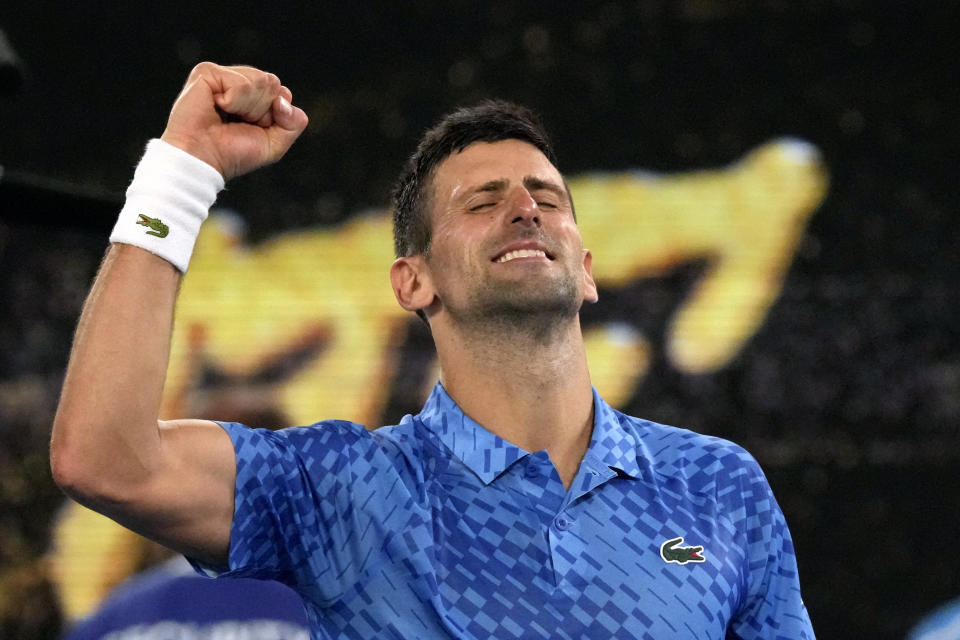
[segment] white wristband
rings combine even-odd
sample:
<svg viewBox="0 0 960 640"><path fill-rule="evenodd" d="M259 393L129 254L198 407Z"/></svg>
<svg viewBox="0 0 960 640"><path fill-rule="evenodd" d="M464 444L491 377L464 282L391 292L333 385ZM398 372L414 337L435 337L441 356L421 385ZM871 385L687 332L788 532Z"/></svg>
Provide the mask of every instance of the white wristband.
<svg viewBox="0 0 960 640"><path fill-rule="evenodd" d="M182 150L158 139L153 139L148 144L144 155L137 166L133 179L126 192L126 201L110 236L110 242L135 245L163 258L185 273L202 223L225 183L220 173L210 165Z"/></svg>

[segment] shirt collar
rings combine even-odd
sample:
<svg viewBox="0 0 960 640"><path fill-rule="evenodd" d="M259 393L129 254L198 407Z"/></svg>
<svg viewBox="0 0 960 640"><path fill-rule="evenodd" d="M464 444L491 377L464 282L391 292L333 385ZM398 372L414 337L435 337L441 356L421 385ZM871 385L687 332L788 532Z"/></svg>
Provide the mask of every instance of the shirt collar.
<svg viewBox="0 0 960 640"><path fill-rule="evenodd" d="M625 430L621 422L621 415L606 403L594 387L594 429L585 459L590 459L633 478L640 478L641 472L637 457L639 443L635 432Z"/></svg>
<svg viewBox="0 0 960 640"><path fill-rule="evenodd" d="M517 461L530 453L492 433L465 414L447 393L439 381L417 418L436 435L442 443L486 484L490 483ZM585 458L590 460L592 464L602 464L632 477L638 477L640 473L637 457L637 442L634 435L624 430L616 412L593 389L595 413L593 434Z"/></svg>

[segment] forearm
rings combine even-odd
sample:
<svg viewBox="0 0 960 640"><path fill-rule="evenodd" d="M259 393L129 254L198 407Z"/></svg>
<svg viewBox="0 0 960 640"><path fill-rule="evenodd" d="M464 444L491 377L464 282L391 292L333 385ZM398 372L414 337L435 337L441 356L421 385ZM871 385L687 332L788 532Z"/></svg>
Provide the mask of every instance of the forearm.
<svg viewBox="0 0 960 640"><path fill-rule="evenodd" d="M111 246L84 307L76 334L53 430L51 457L55 479L69 492L79 498L88 493L112 494L119 487L136 485L158 461L160 442L157 421L168 360L174 308L181 273L169 262L140 248L122 244Z"/></svg>
<svg viewBox="0 0 960 640"><path fill-rule="evenodd" d="M248 67L225 67L203 62L193 70L171 113L161 141L150 142L136 172L111 238L113 242L81 314L54 426L51 447L51 464L55 481L73 498L154 539L197 556L222 560L226 554L232 517L235 468L232 443L219 425L203 420L178 420L157 424L168 361L175 303L181 272L185 272L201 224L226 179L280 159L307 124L307 114L290 104L292 93L273 75Z"/></svg>
<svg viewBox="0 0 960 640"><path fill-rule="evenodd" d="M157 422L169 354L172 319L180 273L186 271L199 229L224 182L221 174L189 153L160 141L150 141L127 191L127 197L111 236L112 245L90 293L79 323L53 435L52 462L55 479L74 497L91 505L111 508L113 502L125 503L129 496L120 492L136 491L158 470L161 445Z"/></svg>

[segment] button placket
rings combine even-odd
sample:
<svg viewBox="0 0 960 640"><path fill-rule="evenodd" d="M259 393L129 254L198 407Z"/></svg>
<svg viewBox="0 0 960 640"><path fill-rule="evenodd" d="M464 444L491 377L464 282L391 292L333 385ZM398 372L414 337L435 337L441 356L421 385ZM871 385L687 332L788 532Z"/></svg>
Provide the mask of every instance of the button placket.
<svg viewBox="0 0 960 640"><path fill-rule="evenodd" d="M576 532L576 521L567 511L562 509L553 520L552 525L547 533L553 569L555 584L559 587L575 564L582 551L581 542Z"/></svg>

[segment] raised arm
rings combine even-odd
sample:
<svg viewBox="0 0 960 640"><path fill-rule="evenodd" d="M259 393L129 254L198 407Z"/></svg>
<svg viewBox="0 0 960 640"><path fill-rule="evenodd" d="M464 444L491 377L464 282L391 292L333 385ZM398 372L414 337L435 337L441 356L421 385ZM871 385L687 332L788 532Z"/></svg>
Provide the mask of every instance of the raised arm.
<svg viewBox="0 0 960 640"><path fill-rule="evenodd" d="M169 260L131 244L112 243L80 317L52 435L51 466L56 483L72 498L165 545L216 565L226 561L232 519L235 461L230 439L215 423L199 420L158 421L180 272ZM172 109L162 140L171 145L202 161L228 179L280 159L307 125L305 112L291 105L291 92L273 75L248 67L225 67L203 62L194 69ZM151 188L175 193L180 186L163 174L162 166ZM167 232L144 210L145 226L160 235Z"/></svg>

